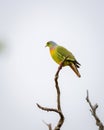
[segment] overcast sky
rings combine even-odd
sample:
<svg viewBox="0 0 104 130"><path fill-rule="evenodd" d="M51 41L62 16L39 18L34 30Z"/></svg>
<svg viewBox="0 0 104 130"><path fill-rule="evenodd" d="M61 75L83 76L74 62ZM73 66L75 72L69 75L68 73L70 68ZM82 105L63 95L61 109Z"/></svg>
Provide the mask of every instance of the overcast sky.
<svg viewBox="0 0 104 130"><path fill-rule="evenodd" d="M48 129L46 125L41 121L43 120L48 123L52 123L53 128L56 124L59 116L55 113L48 113L41 110L37 108L36 103L49 107L56 107L56 93L54 85L54 76L58 66L51 58L49 53L49 49L44 47L47 41L52 40L70 50L75 56L77 60L81 63L81 67L79 71L82 77L78 78L70 68L66 67L61 70L59 80L59 84L61 91L61 102L62 110L65 116L65 121L62 127L62 130L70 129L75 130L96 130L98 129L92 116L89 110L89 107L85 99L86 97L86 90L88 89L90 94L90 98L93 103L98 103L99 107L97 112L103 123L104 121L104 54L104 0L36 0L0 0L0 44L3 44L4 47L0 53L0 130L44 130Z"/></svg>

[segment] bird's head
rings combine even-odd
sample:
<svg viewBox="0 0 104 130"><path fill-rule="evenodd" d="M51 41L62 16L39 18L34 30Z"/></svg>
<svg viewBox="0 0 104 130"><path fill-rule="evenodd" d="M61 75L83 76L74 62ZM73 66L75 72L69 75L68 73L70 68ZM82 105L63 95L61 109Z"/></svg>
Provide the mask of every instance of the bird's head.
<svg viewBox="0 0 104 130"><path fill-rule="evenodd" d="M49 47L49 48L53 47L57 45L56 43L52 41L49 41L47 42L45 47Z"/></svg>

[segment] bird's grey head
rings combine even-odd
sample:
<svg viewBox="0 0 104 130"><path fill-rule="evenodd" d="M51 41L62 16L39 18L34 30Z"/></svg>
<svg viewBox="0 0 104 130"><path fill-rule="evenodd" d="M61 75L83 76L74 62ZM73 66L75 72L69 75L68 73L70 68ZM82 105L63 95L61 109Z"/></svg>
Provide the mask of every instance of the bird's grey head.
<svg viewBox="0 0 104 130"><path fill-rule="evenodd" d="M48 47L52 47L58 45L53 41L48 41L46 44L46 48L48 45Z"/></svg>

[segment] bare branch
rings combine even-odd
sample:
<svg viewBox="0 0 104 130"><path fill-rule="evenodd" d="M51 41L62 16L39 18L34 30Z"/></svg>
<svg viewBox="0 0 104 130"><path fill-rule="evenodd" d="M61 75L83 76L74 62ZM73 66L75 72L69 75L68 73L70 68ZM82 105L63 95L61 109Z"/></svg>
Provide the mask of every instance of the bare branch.
<svg viewBox="0 0 104 130"><path fill-rule="evenodd" d="M37 103L38 108L40 108L42 110L49 112L51 111L52 112L60 113L60 111L56 110L58 109L44 107L40 105Z"/></svg>
<svg viewBox="0 0 104 130"><path fill-rule="evenodd" d="M93 117L95 118L96 124L99 128L99 130L104 130L104 126L100 119L99 118L96 113L97 107L98 109L98 104L92 105L92 104L89 98L89 93L87 89L87 95L86 99L91 109L90 110Z"/></svg>
<svg viewBox="0 0 104 130"><path fill-rule="evenodd" d="M54 78L55 82L55 86L57 93L57 109L60 113L59 112L60 118L57 124L57 126L53 129L56 130L60 130L60 129L64 122L64 116L61 109L60 96L60 89L58 83L58 81L59 73L62 68L64 63L68 56L63 60L63 61L58 68L58 69L55 75L55 80Z"/></svg>
<svg viewBox="0 0 104 130"><path fill-rule="evenodd" d="M59 73L62 68L64 63L68 56L62 61L62 62L59 66L57 71L55 75L54 82L55 80L55 86L57 93L57 108L56 109L54 108L50 108L44 107L40 105L37 103L38 108L40 108L42 110L49 112L55 112L59 114L60 118L55 128L53 129L56 130L60 130L61 127L64 121L64 116L61 109L60 96L60 89L58 83L58 81ZM48 127L49 130L52 130L52 128L51 124L49 124L45 122L44 122Z"/></svg>

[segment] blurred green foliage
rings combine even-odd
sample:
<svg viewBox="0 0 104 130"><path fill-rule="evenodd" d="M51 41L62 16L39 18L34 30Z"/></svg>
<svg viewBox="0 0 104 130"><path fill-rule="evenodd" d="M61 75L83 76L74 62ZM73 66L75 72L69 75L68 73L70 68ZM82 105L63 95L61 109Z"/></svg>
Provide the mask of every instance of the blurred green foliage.
<svg viewBox="0 0 104 130"><path fill-rule="evenodd" d="M2 41L0 41L0 53L4 51L5 47L5 43Z"/></svg>

